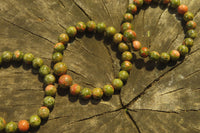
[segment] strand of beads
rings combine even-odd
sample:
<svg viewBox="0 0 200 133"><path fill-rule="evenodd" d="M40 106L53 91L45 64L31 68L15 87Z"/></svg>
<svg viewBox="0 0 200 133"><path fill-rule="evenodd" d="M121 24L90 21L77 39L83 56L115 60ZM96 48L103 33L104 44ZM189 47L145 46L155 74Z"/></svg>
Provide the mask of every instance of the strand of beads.
<svg viewBox="0 0 200 133"><path fill-rule="evenodd" d="M193 20L194 16L190 11L189 13L188 8L186 5L180 4L180 0L133 0L133 3L128 5L127 10L127 11L124 15L124 21L126 22L121 25L122 29L122 32L125 32L123 31L129 29L133 29L133 28L130 22L133 20L133 16L137 11L137 9L141 7L144 3L147 4L151 4L149 3L154 2L161 3L167 5L169 4L171 8L177 8L178 13L181 15L183 15L183 18L186 23L186 25L185 25L187 30L184 41L183 42L177 49L178 50L171 50L169 53L165 52L164 52L160 54L156 51L151 51L146 47L142 47L142 46L140 42L134 39L132 42L132 46L134 51L139 51L140 56L144 58L149 57L149 59L155 61L159 61L163 63L168 63L171 59L171 61L175 61L179 60L181 56L186 56L184 55L188 54L189 50L193 45L193 40L196 38L197 34L195 30L196 26L196 22L194 21ZM127 41L126 39L123 41ZM121 43L119 47L122 45ZM123 46L125 46L124 43Z"/></svg>
<svg viewBox="0 0 200 133"><path fill-rule="evenodd" d="M0 118L0 132L3 131L4 131L7 133L14 133L18 131L22 132L26 132L31 128L36 128L40 126L42 120L47 120L49 116L50 112L50 109L52 109L54 105L55 101L54 97L55 97L57 90L57 89L53 84L55 81L55 77L51 74L50 73L50 68L46 65L44 65L43 59L35 57L37 58L35 58L33 54L29 53L24 54L22 51L18 50L17 50L13 53L9 51L4 51L0 57L0 65L10 63L13 61L13 63L20 64L24 63L24 65L31 66L33 67L31 68L38 70L40 75L40 76L44 77L44 84L46 85L45 92L45 96L43 100L43 104L38 110L36 114L32 115L29 119L30 120L20 120L17 125L17 123L13 121L6 123L5 119L1 117Z"/></svg>
<svg viewBox="0 0 200 133"><path fill-rule="evenodd" d="M54 52L52 58L52 59L55 64L53 68L54 70L54 74L59 77L58 82L59 86L62 88L70 88L70 94L76 96L80 95L81 98L86 99L92 98L96 99L100 99L104 96L108 96L109 97L113 95L115 91L119 91L128 79L130 70L132 69L132 63L129 61L132 59L132 55L130 51L129 50L128 52L129 48L125 43L120 45L119 46L119 51L122 52L122 57L121 70L118 75L118 77L113 80L111 84L106 85L101 88L95 88L91 90L90 88L83 88L79 85L77 84L73 84L73 81L71 76L66 74L67 72L67 66L65 63L61 62L63 57L62 55L67 43L71 40L69 39L76 37L77 34L82 34L85 32L96 33L104 35L107 38L111 39L111 41L113 37L113 42L119 44L117 43L122 42L123 39L128 40L135 37L136 35L135 33L132 37L130 34L134 33L131 31L127 31L125 37L120 33L116 33L116 29L111 26L106 28L106 24L102 22L103 23L97 23L97 24L93 21L89 21L85 24L84 22L78 22L75 26L71 26L66 29L66 33L59 34L58 41L59 42L54 45Z"/></svg>

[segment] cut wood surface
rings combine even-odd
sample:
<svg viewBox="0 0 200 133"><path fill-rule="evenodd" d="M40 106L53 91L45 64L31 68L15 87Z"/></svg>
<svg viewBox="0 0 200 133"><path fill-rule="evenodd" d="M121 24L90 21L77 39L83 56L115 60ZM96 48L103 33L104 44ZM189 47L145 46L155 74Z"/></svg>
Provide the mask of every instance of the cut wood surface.
<svg viewBox="0 0 200 133"><path fill-rule="evenodd" d="M198 37L194 41L194 45L188 55L183 59L174 64L169 64L165 66L153 63L147 59L142 59L137 53L132 51L134 56L133 63L133 68L126 84L121 90L121 92L114 95L109 99L104 98L100 101L91 100L87 101L71 97L68 92L58 91L55 100L55 106L52 111L48 121L44 122L39 129L29 132L48 133L77 133L81 132L116 133L200 133L200 63L199 59L200 55L200 39L199 35L200 25L200 0L181 0L181 3L188 5L189 9L195 16L194 20L197 24ZM123 16L129 3L127 0L30 0L0 0L0 53L6 50L13 51L18 49L26 53L30 52L36 57L41 57L46 65L51 66L51 58L53 51L53 47L57 40L59 34L64 33L67 27L75 25L79 21L86 22L90 20L97 22L105 22L107 26L114 26L119 33ZM63 60L68 66L68 74L72 76L74 83L77 83L84 87L94 88L95 87L102 87L106 84L110 84L117 75L120 69L120 56L117 50L117 46L113 45L110 40L105 40L97 35L86 34L86 35L79 37L69 43L65 51ZM42 79L38 75L32 68L13 64L1 66L0 71L1 78L0 83L0 117L4 117L7 122L12 121L18 121L22 119L28 119L31 115L35 114L42 103L44 95ZM182 44L185 36L185 32L184 23L181 16L177 14L177 11L162 5L152 4L143 6L134 17L133 23L137 36L137 40L141 41L142 45L159 52L168 52Z"/></svg>

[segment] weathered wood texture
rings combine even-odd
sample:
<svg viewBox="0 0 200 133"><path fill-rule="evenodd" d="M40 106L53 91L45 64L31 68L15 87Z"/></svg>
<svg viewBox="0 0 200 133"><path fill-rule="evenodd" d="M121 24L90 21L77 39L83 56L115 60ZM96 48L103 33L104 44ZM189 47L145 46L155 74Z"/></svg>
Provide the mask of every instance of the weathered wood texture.
<svg viewBox="0 0 200 133"><path fill-rule="evenodd" d="M200 53L199 48L200 39L199 36L195 39L194 45L189 55L183 60L174 65L160 66L146 60L141 59L136 52L134 53L133 68L127 83L122 89L120 94L116 94L110 99L104 99L99 102L92 100L87 102L69 97L68 93L58 93L56 97L56 103L48 121L42 125L38 130L31 132L47 133L59 133L63 132L72 133L84 132L133 133L150 133L154 132L163 133L180 133L185 132L192 133L196 133L200 132L200 85L199 81L200 63L199 59ZM57 37L60 33L64 33L67 27L75 24L80 21L84 21L93 20L97 22L105 22L107 26L113 26L119 31L122 17L126 10L129 1L119 0L36 0L29 1L25 0L0 0L0 48L1 53L6 50L13 51L17 49L27 52L31 52L37 57L42 57L47 65L51 66L51 57L53 50L53 46L57 41ZM85 36L76 39L70 43L64 53L64 61L68 66L68 72L73 78L75 83L79 83L81 86L93 88L102 86L109 83L113 80L120 68L119 63L119 58L115 46L111 46L109 42L95 36ZM36 113L38 108L42 105L42 101L44 96L43 89L43 85L37 74L34 73L31 68L28 68L11 64L10 66L2 66L0 70L1 79L0 82L0 116L4 117L7 121L18 121L22 119L28 119L32 114ZM181 16L177 15L173 9L169 9L163 6L153 4L150 6L144 6L134 18L134 28L137 34L137 38L142 42L143 46L148 46L152 50L156 50L160 52L169 51L179 46L182 42L184 38L184 29L181 22ZM183 3L189 6L189 10L195 14L194 20L200 25L200 0L182 0ZM197 32L199 33L200 26L197 26ZM150 37L146 34L150 32ZM127 113L123 108L127 108Z"/></svg>

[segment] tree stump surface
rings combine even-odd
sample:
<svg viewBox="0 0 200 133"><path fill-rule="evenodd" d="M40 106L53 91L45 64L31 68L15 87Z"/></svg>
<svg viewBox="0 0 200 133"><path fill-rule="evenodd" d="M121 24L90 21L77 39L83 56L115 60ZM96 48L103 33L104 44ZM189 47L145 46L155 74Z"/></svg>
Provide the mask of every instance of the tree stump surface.
<svg viewBox="0 0 200 133"><path fill-rule="evenodd" d="M197 22L197 29L198 35L190 52L183 60L179 61L175 64L169 64L166 66L162 66L155 64L147 59L143 59L134 51L133 67L126 85L122 88L120 94L113 95L111 99L103 99L99 101L92 100L86 101L75 99L69 96L68 92L58 92L55 99L55 106L51 113L48 121L43 123L38 130L29 132L47 133L80 133L84 132L113 133L200 133L200 66L199 58L200 54L200 39L199 35L200 25L200 0L182 0L182 3L188 5L190 11L195 14L194 22ZM6 50L13 51L18 49L26 53L30 52L37 57L41 57L48 66L51 66L51 58L53 51L53 46L57 41L58 34L65 33L66 28L74 25L80 21L86 22L90 20L97 22L105 22L107 26L114 26L119 33L123 15L130 1L118 0L34 0L30 1L24 0L0 0L0 44L1 53ZM110 41L102 39L95 35L87 35L87 34L69 43L65 51L63 60L68 66L68 74L72 76L74 83L77 83L84 87L94 88L95 87L102 87L106 84L110 84L120 70L120 57L115 46L111 45ZM43 84L37 73L30 68L11 64L7 66L1 66L0 71L1 78L0 83L0 116L4 118L8 122L12 120L17 122L22 119L28 119L31 115L35 114L42 103L44 95ZM174 9L168 8L162 5L152 4L143 6L141 10L135 15L133 23L138 39L143 45L159 52L168 52L182 44L185 34L184 24L182 18Z"/></svg>

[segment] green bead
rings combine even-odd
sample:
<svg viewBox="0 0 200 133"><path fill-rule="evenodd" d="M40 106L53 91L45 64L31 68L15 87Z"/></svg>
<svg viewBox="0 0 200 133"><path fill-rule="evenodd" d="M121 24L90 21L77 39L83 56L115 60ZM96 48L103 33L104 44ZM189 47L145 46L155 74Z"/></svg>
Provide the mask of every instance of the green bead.
<svg viewBox="0 0 200 133"><path fill-rule="evenodd" d="M121 59L124 61L128 61L132 60L133 57L131 52L127 51L126 51L122 53Z"/></svg>
<svg viewBox="0 0 200 133"><path fill-rule="evenodd" d="M129 4L127 10L128 13L132 13L133 14L137 12L137 6L134 4Z"/></svg>
<svg viewBox="0 0 200 133"><path fill-rule="evenodd" d="M193 29L195 29L197 24L195 23L197 22L195 22L191 20L192 21L188 21L186 24L186 27L188 30Z"/></svg>
<svg viewBox="0 0 200 133"><path fill-rule="evenodd" d="M103 90L100 88L94 88L92 91L92 95L94 99L101 99L103 95Z"/></svg>
<svg viewBox="0 0 200 133"><path fill-rule="evenodd" d="M5 128L5 132L8 133L13 133L17 132L18 126L16 122L10 121L12 122L7 123Z"/></svg>
<svg viewBox="0 0 200 133"><path fill-rule="evenodd" d="M39 108L37 114L40 118L45 119L47 119L49 117L50 111L47 107L43 106Z"/></svg>
<svg viewBox="0 0 200 133"><path fill-rule="evenodd" d="M86 23L86 27L87 31L92 32L94 32L96 29L96 23L93 21L89 21Z"/></svg>
<svg viewBox="0 0 200 133"><path fill-rule="evenodd" d="M126 71L123 70L119 72L118 75L119 79L121 79L123 81L127 81L128 77L129 77L129 73Z"/></svg>
<svg viewBox="0 0 200 133"><path fill-rule="evenodd" d="M114 89L112 85L105 85L103 88L103 92L105 95L106 96L112 96L114 93Z"/></svg>
<svg viewBox="0 0 200 133"><path fill-rule="evenodd" d="M50 67L49 67L46 65L42 65L39 70L39 72L40 76L44 76L50 73L51 70Z"/></svg>
<svg viewBox="0 0 200 133"><path fill-rule="evenodd" d="M13 53L9 51L4 51L2 54L2 61L5 62L10 62L11 61L13 57Z"/></svg>
<svg viewBox="0 0 200 133"><path fill-rule="evenodd" d="M143 0L133 0L133 5L134 3L137 7L141 7L143 4Z"/></svg>
<svg viewBox="0 0 200 133"><path fill-rule="evenodd" d="M54 97L50 96L46 96L43 101L43 105L47 107L47 108L51 108L50 109L54 107L55 101Z"/></svg>
<svg viewBox="0 0 200 133"><path fill-rule="evenodd" d="M130 71L132 68L132 63L129 61L123 61L121 65L121 69L126 71L130 72Z"/></svg>
<svg viewBox="0 0 200 133"><path fill-rule="evenodd" d="M92 93L91 89L87 88L83 88L80 92L80 94L81 98L85 99L89 99L92 95Z"/></svg>
<svg viewBox="0 0 200 133"><path fill-rule="evenodd" d="M45 87L45 95L48 96L55 96L57 91L57 88L53 85L49 85Z"/></svg>
<svg viewBox="0 0 200 133"><path fill-rule="evenodd" d="M14 51L13 57L13 61L22 61L23 59L24 53L21 51L18 50Z"/></svg>
<svg viewBox="0 0 200 133"><path fill-rule="evenodd" d="M64 44L67 44L69 41L69 36L67 34L63 33L58 36L58 41Z"/></svg>
<svg viewBox="0 0 200 133"><path fill-rule="evenodd" d="M121 27L121 32L123 33L127 30L133 30L133 25L131 23L127 22L126 22L122 24Z"/></svg>
<svg viewBox="0 0 200 133"><path fill-rule="evenodd" d="M131 22L133 19L133 15L130 13L125 13L123 17L123 21L127 22Z"/></svg>
<svg viewBox="0 0 200 133"><path fill-rule="evenodd" d="M102 22L103 23L98 23L96 27L97 34L98 33L103 33L106 29L106 24Z"/></svg>
<svg viewBox="0 0 200 133"><path fill-rule="evenodd" d="M69 37L75 37L77 33L77 31L75 27L73 26L71 26L66 29L66 33L67 33Z"/></svg>
<svg viewBox="0 0 200 133"><path fill-rule="evenodd" d="M121 53L122 52L128 51L129 49L128 45L122 42L120 44L119 42L118 49Z"/></svg>
<svg viewBox="0 0 200 133"><path fill-rule="evenodd" d="M55 63L60 62L62 61L63 57L62 53L58 52L54 52L56 53L53 53L52 57L52 61Z"/></svg>
<svg viewBox="0 0 200 133"><path fill-rule="evenodd" d="M113 42L117 44L121 42L122 42L123 36L121 33L116 33L113 37Z"/></svg>
<svg viewBox="0 0 200 133"><path fill-rule="evenodd" d="M178 50L181 55L182 56L186 56L184 55L188 54L189 50L187 46L183 45L180 45L177 50Z"/></svg>
<svg viewBox="0 0 200 133"><path fill-rule="evenodd" d="M171 50L169 54L170 55L170 59L173 61L177 61L180 57L180 55L179 51L175 50Z"/></svg>
<svg viewBox="0 0 200 133"><path fill-rule="evenodd" d="M34 58L34 55L31 53L26 53L23 58L24 63L29 64L31 64Z"/></svg>
<svg viewBox="0 0 200 133"><path fill-rule="evenodd" d="M192 38L193 39L197 37L197 32L195 30L191 29L187 31L186 34L187 39L188 38Z"/></svg>
<svg viewBox="0 0 200 133"><path fill-rule="evenodd" d="M63 43L56 43L54 46L54 51L57 52L61 52L62 53L65 49L65 47Z"/></svg>
<svg viewBox="0 0 200 133"><path fill-rule="evenodd" d="M44 79L44 83L48 85L50 84L54 84L56 79L55 80L55 76L51 74L49 74L45 76Z"/></svg>
<svg viewBox="0 0 200 133"><path fill-rule="evenodd" d="M65 74L67 72L67 68L66 64L62 62L59 62L55 64L53 68L54 70L54 74L58 76Z"/></svg>
<svg viewBox="0 0 200 133"><path fill-rule="evenodd" d="M123 40L126 42L131 42L136 39L136 33L132 30L126 30L123 34Z"/></svg>
<svg viewBox="0 0 200 133"><path fill-rule="evenodd" d="M162 63L166 63L170 61L170 55L168 53L164 52L162 54L161 52L160 59L160 60Z"/></svg>
<svg viewBox="0 0 200 133"><path fill-rule="evenodd" d="M194 42L192 38L185 38L183 42L183 45L188 46L186 47L191 48L193 46L193 42Z"/></svg>
<svg viewBox="0 0 200 133"><path fill-rule="evenodd" d="M43 64L43 60L40 58L35 58L32 62L32 64L33 68L37 68L36 69L41 67Z"/></svg>
<svg viewBox="0 0 200 133"><path fill-rule="evenodd" d="M184 17L183 17L186 22L192 20L193 20L194 16L194 14L190 12L186 12L184 15Z"/></svg>
<svg viewBox="0 0 200 133"><path fill-rule="evenodd" d="M79 22L76 24L76 28L78 32L84 32L86 28L86 24L83 22Z"/></svg>
<svg viewBox="0 0 200 133"><path fill-rule="evenodd" d="M115 28L111 26L112 27L107 27L106 30L106 35L107 37L111 37L115 35L116 31L116 29Z"/></svg>
<svg viewBox="0 0 200 133"><path fill-rule="evenodd" d="M6 126L6 122L4 118L0 117L0 132L4 130Z"/></svg>
<svg viewBox="0 0 200 133"><path fill-rule="evenodd" d="M119 90L123 87L123 81L120 79L114 79L112 82L112 87L113 85L114 89Z"/></svg>
<svg viewBox="0 0 200 133"><path fill-rule="evenodd" d="M180 0L170 0L170 6L173 8L177 8L180 4Z"/></svg>
<svg viewBox="0 0 200 133"><path fill-rule="evenodd" d="M157 61L159 60L160 56L160 55L157 51L153 51L151 52L150 52L149 56L150 60Z"/></svg>
<svg viewBox="0 0 200 133"><path fill-rule="evenodd" d="M30 124L31 127L35 128L39 126L40 126L41 122L41 118L37 115L32 115L29 120Z"/></svg>

